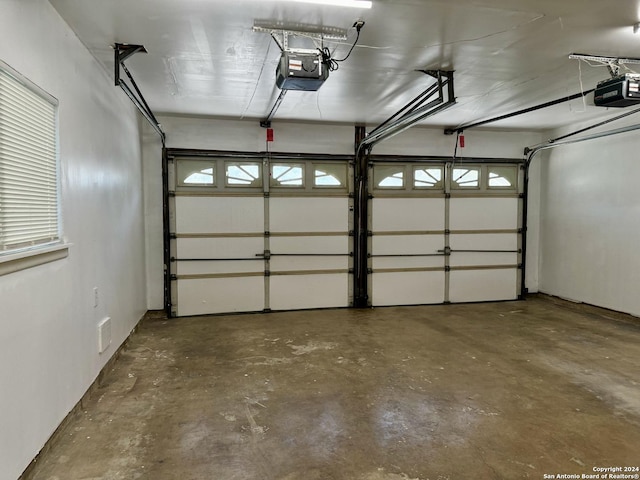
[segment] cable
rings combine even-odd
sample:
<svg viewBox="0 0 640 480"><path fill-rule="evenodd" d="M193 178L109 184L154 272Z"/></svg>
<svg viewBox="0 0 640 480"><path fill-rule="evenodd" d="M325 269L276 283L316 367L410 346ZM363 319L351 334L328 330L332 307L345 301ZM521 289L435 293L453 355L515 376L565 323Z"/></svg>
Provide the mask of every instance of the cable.
<svg viewBox="0 0 640 480"><path fill-rule="evenodd" d="M349 51L345 57L341 59L333 59L331 53L328 47L319 48L318 50L321 54L322 58L322 63L327 67L330 72L335 71L339 69L339 63L347 60L353 51L359 40L361 30L365 23L364 21L356 21L353 25L357 32L357 35L355 40L351 46Z"/></svg>

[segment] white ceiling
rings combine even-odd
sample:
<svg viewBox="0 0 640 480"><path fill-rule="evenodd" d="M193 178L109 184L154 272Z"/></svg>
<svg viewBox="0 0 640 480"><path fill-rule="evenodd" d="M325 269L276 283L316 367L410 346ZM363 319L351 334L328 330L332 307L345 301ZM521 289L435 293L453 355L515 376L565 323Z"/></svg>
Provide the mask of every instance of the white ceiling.
<svg viewBox="0 0 640 480"><path fill-rule="evenodd" d="M255 19L348 28L358 19L366 21L357 47L317 92L288 92L274 120L314 121L376 124L386 119L434 81L416 69L454 69L457 105L423 122L430 125L451 126L473 122L573 94L594 87L597 81L610 77L606 67L593 67L567 57L572 52L611 56L638 57L640 34L634 35L632 25L639 20L638 0L373 0L373 9L367 10L261 0L49 0L111 76L113 71L113 43L143 44L150 53L134 55L126 62L155 114L163 113L261 119L267 115L279 92L275 84L275 70L281 53L269 34L252 31ZM544 129L612 114L605 109L586 104L580 99L551 108L496 123L491 127ZM327 43L339 58L345 55L355 34L353 29L344 44Z"/></svg>

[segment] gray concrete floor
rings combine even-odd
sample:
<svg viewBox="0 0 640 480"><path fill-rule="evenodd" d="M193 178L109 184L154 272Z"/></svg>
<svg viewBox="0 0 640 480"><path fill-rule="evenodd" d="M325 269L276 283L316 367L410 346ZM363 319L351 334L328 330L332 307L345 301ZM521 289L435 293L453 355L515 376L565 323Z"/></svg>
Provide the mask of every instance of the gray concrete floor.
<svg viewBox="0 0 640 480"><path fill-rule="evenodd" d="M87 406L72 419L50 451L39 460L34 480L204 479L239 480L335 480L482 479L550 478L543 475L593 474L594 467L640 466L640 325L610 312L543 298L533 298L525 302L354 310L313 311L145 321Z"/></svg>

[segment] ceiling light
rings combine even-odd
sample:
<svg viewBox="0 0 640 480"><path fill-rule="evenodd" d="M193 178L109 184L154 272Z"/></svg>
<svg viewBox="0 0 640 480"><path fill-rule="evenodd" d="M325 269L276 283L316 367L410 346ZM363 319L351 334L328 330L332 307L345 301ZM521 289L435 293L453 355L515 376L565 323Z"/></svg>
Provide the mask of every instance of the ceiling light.
<svg viewBox="0 0 640 480"><path fill-rule="evenodd" d="M292 1L300 3L305 3L327 5L339 6L343 7L362 8L368 9L372 8L372 1L364 0L283 0L286 1Z"/></svg>

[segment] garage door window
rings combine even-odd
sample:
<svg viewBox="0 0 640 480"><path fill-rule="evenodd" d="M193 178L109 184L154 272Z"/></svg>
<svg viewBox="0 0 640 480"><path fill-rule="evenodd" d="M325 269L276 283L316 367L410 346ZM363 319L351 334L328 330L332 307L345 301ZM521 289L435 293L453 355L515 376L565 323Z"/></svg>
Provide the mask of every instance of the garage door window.
<svg viewBox="0 0 640 480"><path fill-rule="evenodd" d="M404 166L386 166L383 165L374 167L374 178L375 188L390 189L403 189L405 185Z"/></svg>
<svg viewBox="0 0 640 480"><path fill-rule="evenodd" d="M183 160L177 164L178 185L183 186L210 186L212 187L216 185L216 166L215 161Z"/></svg>
<svg viewBox="0 0 640 480"><path fill-rule="evenodd" d="M347 183L347 173L345 165L323 164L316 164L314 167L314 187L345 187Z"/></svg>
<svg viewBox="0 0 640 480"><path fill-rule="evenodd" d="M444 183L443 167L414 167L413 187L419 189L443 189Z"/></svg>
<svg viewBox="0 0 640 480"><path fill-rule="evenodd" d="M478 189L480 186L480 168L472 167L466 167L464 168L453 168L452 175L452 188L463 189Z"/></svg>
<svg viewBox="0 0 640 480"><path fill-rule="evenodd" d="M488 188L505 189L517 189L517 183L518 171L516 166L490 166L488 169Z"/></svg>
<svg viewBox="0 0 640 480"><path fill-rule="evenodd" d="M298 164L271 164L271 174L270 185L274 187L304 187L304 165Z"/></svg>
<svg viewBox="0 0 640 480"><path fill-rule="evenodd" d="M234 187L261 187L262 185L261 164L256 162L229 162L225 164L226 176L226 185Z"/></svg>

